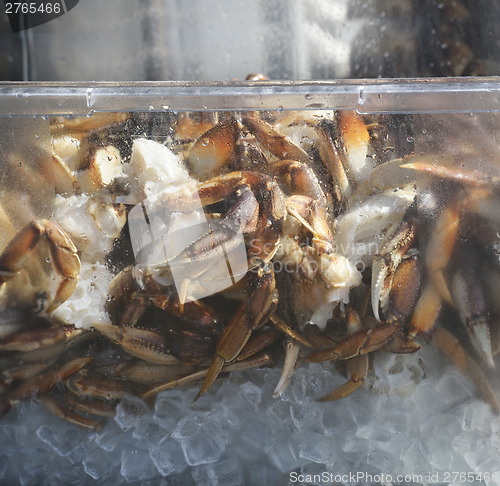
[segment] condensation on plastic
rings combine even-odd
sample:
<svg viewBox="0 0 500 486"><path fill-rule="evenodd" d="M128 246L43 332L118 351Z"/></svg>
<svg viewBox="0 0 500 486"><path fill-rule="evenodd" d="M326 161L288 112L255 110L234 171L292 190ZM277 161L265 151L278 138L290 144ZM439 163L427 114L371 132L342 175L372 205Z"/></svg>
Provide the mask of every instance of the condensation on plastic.
<svg viewBox="0 0 500 486"><path fill-rule="evenodd" d="M492 112L500 110L500 78L464 78L396 80L369 80L318 82L242 82L220 83L177 82L97 83L0 83L0 116L89 115L95 112L162 112L170 110L205 111L236 110L300 110L355 109L361 113L425 113Z"/></svg>

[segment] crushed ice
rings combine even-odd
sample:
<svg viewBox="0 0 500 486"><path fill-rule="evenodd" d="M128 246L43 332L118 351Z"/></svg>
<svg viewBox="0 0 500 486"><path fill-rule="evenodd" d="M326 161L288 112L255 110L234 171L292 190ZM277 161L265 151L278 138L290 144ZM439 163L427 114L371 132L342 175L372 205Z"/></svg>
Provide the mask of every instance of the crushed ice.
<svg viewBox="0 0 500 486"><path fill-rule="evenodd" d="M100 432L90 432L59 420L35 403L21 403L0 424L0 483L28 485L89 484L201 484L205 485L268 484L290 484L290 471L308 477L325 472L344 474L362 472L366 474L440 474L440 483L445 484L444 474L450 471L483 474L500 470L500 421L485 403L476 397L474 387L432 349L426 347L415 355L402 356L379 353L372 376L366 386L344 400L322 404L314 400L345 381L330 365L313 364L299 368L281 397L273 399L272 394L281 370L255 370L233 375L216 383L211 391L195 402L196 388L179 389L161 393L152 410L136 397L128 397L119 405L116 416ZM472 484L500 484L500 471L495 481L476 481Z"/></svg>

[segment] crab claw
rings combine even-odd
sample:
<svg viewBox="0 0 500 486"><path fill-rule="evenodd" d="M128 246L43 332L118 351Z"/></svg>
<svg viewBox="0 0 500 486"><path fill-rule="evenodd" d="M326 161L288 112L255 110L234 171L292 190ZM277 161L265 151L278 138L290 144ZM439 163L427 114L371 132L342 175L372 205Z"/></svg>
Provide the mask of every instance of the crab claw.
<svg viewBox="0 0 500 486"><path fill-rule="evenodd" d="M12 278L24 268L31 253L38 245L43 237L46 237L49 243L50 253L53 267L63 278L56 292L54 299L46 312L51 312L68 299L72 294L77 284L80 267L80 260L78 256L76 247L66 233L56 224L47 220L31 221L14 237L0 256L0 285Z"/></svg>
<svg viewBox="0 0 500 486"><path fill-rule="evenodd" d="M372 277L371 298L373 313L377 321L381 321L379 309L384 313L386 312L389 304L389 294L392 287L392 283L395 272L404 256L416 238L417 226L412 217L413 205L408 209L407 214L401 223L392 230L386 237L385 242L380 253L375 256L372 267Z"/></svg>
<svg viewBox="0 0 500 486"><path fill-rule="evenodd" d="M489 313L486 298L486 293L481 283L482 281L478 272L479 265L477 255L473 248L469 248L469 246L460 245L457 252L457 258L460 263L455 270L452 276L450 289L455 305L466 328L472 344L476 350L491 368L495 367L493 359L489 325Z"/></svg>

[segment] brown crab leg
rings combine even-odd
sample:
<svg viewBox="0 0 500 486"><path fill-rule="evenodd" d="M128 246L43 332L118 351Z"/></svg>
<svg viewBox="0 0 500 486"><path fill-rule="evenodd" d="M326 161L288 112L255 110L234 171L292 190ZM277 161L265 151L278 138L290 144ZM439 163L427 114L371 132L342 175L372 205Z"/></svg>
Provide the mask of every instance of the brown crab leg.
<svg viewBox="0 0 500 486"><path fill-rule="evenodd" d="M459 225L459 215L457 210L449 206L443 210L439 216L434 229L432 233L432 237L426 250L426 263L431 280L445 302L454 307L454 304L445 278L443 272L449 261L454 248L458 233Z"/></svg>
<svg viewBox="0 0 500 486"><path fill-rule="evenodd" d="M301 344L312 349L314 346L304 337L299 333L294 330L284 321L275 314L273 314L270 319L271 321L278 330L290 337Z"/></svg>
<svg viewBox="0 0 500 486"><path fill-rule="evenodd" d="M147 399L163 391L175 388L193 383L207 376L208 368L194 373L172 380L167 383L157 386L148 391L142 395L142 399ZM240 371L246 369L256 368L268 365L274 361L274 357L265 351L245 360L232 363L224 366L222 371L227 372Z"/></svg>
<svg viewBox="0 0 500 486"><path fill-rule="evenodd" d="M116 406L118 404L117 400L95 398L89 397L83 397L68 393L67 398L69 405L78 411L106 418L114 418Z"/></svg>
<svg viewBox="0 0 500 486"><path fill-rule="evenodd" d="M459 245L456 260L460 262L452 273L450 289L456 307L460 315L461 320L464 324L472 344L491 369L495 367L493 359L490 335L490 314L486 298L486 291L483 286L481 277L479 274L479 260L476 254L475 248L463 248L463 245Z"/></svg>
<svg viewBox="0 0 500 486"><path fill-rule="evenodd" d="M93 358L87 357L77 358L62 365L54 365L41 373L22 383L9 393L9 399L13 401L26 398L34 394L41 395L49 391L58 383L82 368L87 364L92 361Z"/></svg>
<svg viewBox="0 0 500 486"><path fill-rule="evenodd" d="M307 164L309 163L309 157L307 153L299 147L285 138L284 136L271 125L255 116L249 115L245 115L243 118L243 123L247 126L257 139L264 147L281 160L290 159Z"/></svg>
<svg viewBox="0 0 500 486"><path fill-rule="evenodd" d="M368 355L364 355L360 356L357 356L348 360L346 364L346 368L347 374L351 377L348 381L328 394L318 399L321 402L332 401L346 397L362 386L367 375L369 367L369 362Z"/></svg>
<svg viewBox="0 0 500 486"><path fill-rule="evenodd" d="M333 349L321 350L311 354L307 357L307 361L312 362L320 362L330 360L344 360L370 353L379 349L389 342L400 329L397 325L390 323L388 324L381 324L375 327L368 329L361 329L339 342L337 346Z"/></svg>
<svg viewBox="0 0 500 486"><path fill-rule="evenodd" d="M167 365L180 363L178 359L172 355L166 339L160 334L153 330L136 327L121 327L108 324L104 324L94 323L95 329L105 335L114 342L118 344L127 352L133 356L155 363L163 364Z"/></svg>
<svg viewBox="0 0 500 486"><path fill-rule="evenodd" d="M129 383L123 380L118 380L110 379L106 377L97 375L88 375L84 370L78 375L74 375L71 380L70 390L74 392L76 395L107 399L118 400L133 392L135 387L139 391L140 385Z"/></svg>
<svg viewBox="0 0 500 486"><path fill-rule="evenodd" d="M340 156L337 145L332 135L332 131L329 124L324 122L319 124L316 128L318 135L318 147L320 158L333 180L333 189L336 199L344 208L346 204L346 199L352 192L352 188L345 168Z"/></svg>
<svg viewBox="0 0 500 486"><path fill-rule="evenodd" d="M251 284L246 303L242 303L231 320L217 343L216 354L208 371L199 393L198 397L202 396L211 386L225 364L237 358L253 332L265 323L269 319L277 305L278 296L273 268L267 263L257 271L257 280Z"/></svg>
<svg viewBox="0 0 500 486"><path fill-rule="evenodd" d="M197 140L190 152L189 157L189 165L192 173L196 176L204 178L219 171L231 161L233 157L239 129L238 124L235 119L231 117L227 120L222 122L210 129Z"/></svg>
<svg viewBox="0 0 500 486"><path fill-rule="evenodd" d="M490 404L494 411L500 413L500 404L496 395L492 389L489 380L483 371L467 352L463 348L456 337L442 327L437 327L432 336L432 343L440 349L448 358L457 369L473 381L486 402Z"/></svg>
<svg viewBox="0 0 500 486"><path fill-rule="evenodd" d="M46 409L58 417L70 423L92 430L99 430L104 425L99 422L83 416L77 413L73 410L65 403L63 403L49 394L43 396L41 400Z"/></svg>
<svg viewBox="0 0 500 486"><path fill-rule="evenodd" d="M55 345L66 341L66 333L62 327L52 327L18 333L0 340L0 351L16 351L29 352Z"/></svg>

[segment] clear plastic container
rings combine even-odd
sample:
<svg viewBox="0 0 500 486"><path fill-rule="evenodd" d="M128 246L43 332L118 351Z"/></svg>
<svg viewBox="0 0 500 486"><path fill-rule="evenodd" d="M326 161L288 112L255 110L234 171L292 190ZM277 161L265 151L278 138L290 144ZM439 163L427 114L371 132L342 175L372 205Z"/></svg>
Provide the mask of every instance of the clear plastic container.
<svg viewBox="0 0 500 486"><path fill-rule="evenodd" d="M0 233L2 406L0 472L3 481L66 483L172 480L187 484L271 484L282 481L314 483L313 474L328 474L328 480L343 483L498 483L498 356L498 214L500 82L494 78L320 82L148 83L12 83L0 85L1 138ZM37 396L62 421L27 399ZM342 386L332 402L316 401ZM227 378L201 382L220 370ZM294 352L300 357L292 375ZM191 386L173 387L188 380Z"/></svg>
<svg viewBox="0 0 500 486"><path fill-rule="evenodd" d="M245 1L195 0L188 3L177 0L148 0L138 4L132 0L109 0L104 4L98 0L86 0L61 17L13 36L5 16L0 26L0 34L6 47L0 75L3 80L49 81L54 80L112 80L116 81L143 80L189 80L204 81L242 79L250 72L264 72L272 79L316 79L480 75L497 75L499 71L497 24L499 20L499 9L495 2L479 2L468 0L302 0Z"/></svg>

